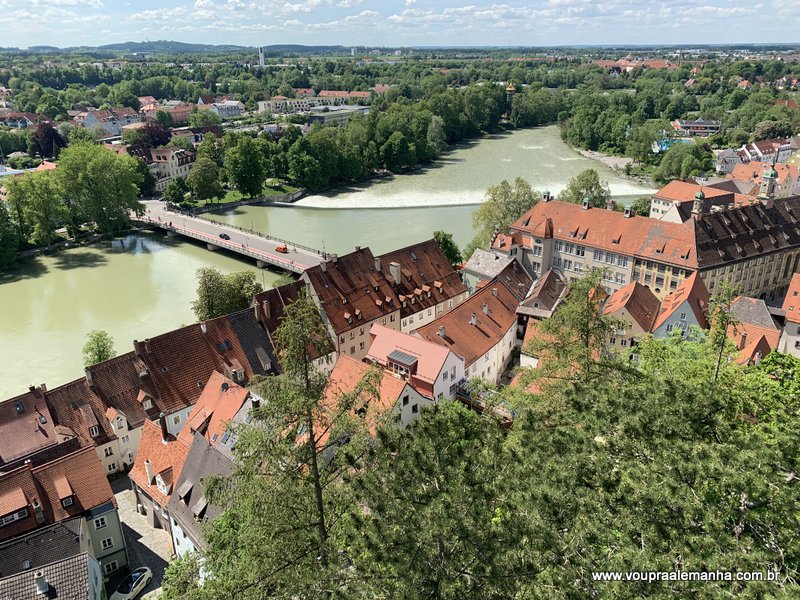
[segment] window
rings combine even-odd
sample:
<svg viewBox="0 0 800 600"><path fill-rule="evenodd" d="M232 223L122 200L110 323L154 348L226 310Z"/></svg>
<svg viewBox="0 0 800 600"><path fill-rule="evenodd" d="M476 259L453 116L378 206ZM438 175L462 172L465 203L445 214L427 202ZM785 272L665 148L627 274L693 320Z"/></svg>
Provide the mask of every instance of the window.
<svg viewBox="0 0 800 600"><path fill-rule="evenodd" d="M108 447L104 448L104 455L105 457L109 457L113 455L113 450L111 447Z"/></svg>
<svg viewBox="0 0 800 600"><path fill-rule="evenodd" d="M340 344L344 344L345 340L345 338L342 334L339 339L340 339Z"/></svg>
<svg viewBox="0 0 800 600"><path fill-rule="evenodd" d="M582 257L585 256L585 247L580 245L577 245L575 254Z"/></svg>
<svg viewBox="0 0 800 600"><path fill-rule="evenodd" d="M0 519L0 526L4 526L15 521L23 519L29 515L27 509L22 509L17 512L6 516Z"/></svg>
<svg viewBox="0 0 800 600"><path fill-rule="evenodd" d="M363 342L360 342L360 350L364 350L365 348L365 342L361 341Z"/></svg>
<svg viewBox="0 0 800 600"><path fill-rule="evenodd" d="M181 420L181 419L180 415L174 415L173 418L173 424L176 425L180 424Z"/></svg>
<svg viewBox="0 0 800 600"><path fill-rule="evenodd" d="M540 246L534 246L533 249L533 255L536 256L542 256L542 247Z"/></svg>
<svg viewBox="0 0 800 600"><path fill-rule="evenodd" d="M101 545L103 550L108 550L114 547L113 540L112 538L106 538L102 540Z"/></svg>
<svg viewBox="0 0 800 600"><path fill-rule="evenodd" d="M564 270L572 270L572 261L570 260L564 260L563 262Z"/></svg>
<svg viewBox="0 0 800 600"><path fill-rule="evenodd" d="M599 250L595 250L593 254L594 254L594 260L600 262L604 261L604 252Z"/></svg>
<svg viewBox="0 0 800 600"><path fill-rule="evenodd" d="M627 267L628 265L628 257L622 256L620 256L617 262L619 266L623 267Z"/></svg>
<svg viewBox="0 0 800 600"><path fill-rule="evenodd" d="M448 307L450 310L453 306L453 300L451 299L449 300L448 301Z"/></svg>
<svg viewBox="0 0 800 600"><path fill-rule="evenodd" d="M451 371L450 375L451 379L455 380L456 374L456 368L454 365L451 369Z"/></svg>
<svg viewBox="0 0 800 600"><path fill-rule="evenodd" d="M98 530L106 527L107 523L105 517L99 517L94 520L94 525L96 530Z"/></svg>
<svg viewBox="0 0 800 600"><path fill-rule="evenodd" d="M392 314L391 316L390 314L390 322L395 322L396 318L396 315Z"/></svg>
<svg viewBox="0 0 800 600"><path fill-rule="evenodd" d="M125 444L129 443L129 435L124 435L121 439L122 443Z"/></svg>
<svg viewBox="0 0 800 600"><path fill-rule="evenodd" d="M122 417L117 417L116 420L116 427L117 429L121 429L123 426L123 421Z"/></svg>
<svg viewBox="0 0 800 600"><path fill-rule="evenodd" d="M74 501L72 495L61 500L62 507L67 508L73 505Z"/></svg>
<svg viewBox="0 0 800 600"><path fill-rule="evenodd" d="M622 347L626 347L627 345L627 341L626 339L622 339L620 342L620 343Z"/></svg>
<svg viewBox="0 0 800 600"><path fill-rule="evenodd" d="M351 346L350 349L350 354L353 355L355 354L355 346Z"/></svg>
<svg viewBox="0 0 800 600"><path fill-rule="evenodd" d="M148 410L152 408L152 401L149 399L145 399L142 404L143 408L143 409Z"/></svg>
<svg viewBox="0 0 800 600"><path fill-rule="evenodd" d="M556 240L555 243L555 250L560 252L564 250L564 244L562 241Z"/></svg>
<svg viewBox="0 0 800 600"><path fill-rule="evenodd" d="M411 412L415 414L419 412L418 408L418 404L413 404L411 410Z"/></svg>
<svg viewBox="0 0 800 600"><path fill-rule="evenodd" d="M118 564L116 560L108 563L104 565L104 571L107 575L112 573L118 570Z"/></svg>
<svg viewBox="0 0 800 600"><path fill-rule="evenodd" d="M485 356L485 362L488 362L489 360L489 353L486 353Z"/></svg>
<svg viewBox="0 0 800 600"><path fill-rule="evenodd" d="M111 462L107 467L107 469L109 472L113 472L117 470L117 467L115 462Z"/></svg>
<svg viewBox="0 0 800 600"><path fill-rule="evenodd" d="M681 321L685 321L686 319L686 314L687 313L684 312L680 313L680 319Z"/></svg>
<svg viewBox="0 0 800 600"><path fill-rule="evenodd" d="M795 344L795 349L800 349L800 341L796 341Z"/></svg>
<svg viewBox="0 0 800 600"><path fill-rule="evenodd" d="M558 257L557 257L553 259L553 266L557 268L560 268L562 264L562 259Z"/></svg>
<svg viewBox="0 0 800 600"><path fill-rule="evenodd" d="M442 379L443 381L447 381L449 377L449 372L446 370L445 370L442 375Z"/></svg>
<svg viewBox="0 0 800 600"><path fill-rule="evenodd" d="M614 337L610 337L609 342L610 345L615 345L616 343L616 338Z"/></svg>
<svg viewBox="0 0 800 600"><path fill-rule="evenodd" d="M409 400L409 396L408 395L404 395L402 399L402 405L405 406L408 404Z"/></svg>
<svg viewBox="0 0 800 600"><path fill-rule="evenodd" d="M666 328L667 333L669 333L673 331L674 325L672 324L668 324Z"/></svg>
<svg viewBox="0 0 800 600"><path fill-rule="evenodd" d="M430 307L427 312L428 317L429 316L432 316L432 310Z"/></svg>
<svg viewBox="0 0 800 600"><path fill-rule="evenodd" d="M91 437L98 437L99 435L99 428L100 427L92 425L94 426L90 426L89 430Z"/></svg>
<svg viewBox="0 0 800 600"><path fill-rule="evenodd" d="M351 330L349 338L351 341L354 340L355 336L355 332Z"/></svg>

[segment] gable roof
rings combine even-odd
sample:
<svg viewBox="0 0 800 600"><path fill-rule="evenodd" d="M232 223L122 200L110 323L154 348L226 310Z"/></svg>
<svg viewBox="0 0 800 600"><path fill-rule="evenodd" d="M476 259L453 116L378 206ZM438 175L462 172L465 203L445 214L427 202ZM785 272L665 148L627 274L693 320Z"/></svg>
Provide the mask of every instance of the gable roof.
<svg viewBox="0 0 800 600"><path fill-rule="evenodd" d="M465 368L469 366L501 341L510 328L516 325L516 310L520 300L502 283L494 278L489 284L477 291L462 303L432 322L416 330L416 334L429 341L446 347L464 359ZM471 325L471 318L474 313L477 324ZM444 326L444 336L439 334Z"/></svg>
<svg viewBox="0 0 800 600"><path fill-rule="evenodd" d="M564 297L567 291L567 284L555 270L549 269L534 282L530 292L517 309L517 313L541 318L544 317L549 317Z"/></svg>
<svg viewBox="0 0 800 600"><path fill-rule="evenodd" d="M638 282L634 281L614 292L608 299L603 310L605 315L614 315L624 309L643 331L650 332L659 310L660 302L651 290Z"/></svg>
<svg viewBox="0 0 800 600"><path fill-rule="evenodd" d="M79 516L61 522L43 527L24 535L13 538L0 544L0 578L6 577L32 569L36 569L53 562L74 556L81 553L81 537L83 519Z"/></svg>
<svg viewBox="0 0 800 600"><path fill-rule="evenodd" d="M636 215L627 217L622 213L612 210L591 208L585 209L580 205L556 201L540 202L521 217L511 226L511 230L532 234L538 228L549 229L552 222L552 236L556 239L671 264L690 269L697 268L697 258L695 250L695 233L692 225L685 223L673 223Z"/></svg>
<svg viewBox="0 0 800 600"><path fill-rule="evenodd" d="M105 417L106 409L99 397L90 389L85 377L51 390L47 391L45 397L52 411L57 424L66 427L78 437L82 445L101 445L117 438L109 422ZM97 427L97 436L91 436L91 427Z"/></svg>
<svg viewBox="0 0 800 600"><path fill-rule="evenodd" d="M144 362L132 352L129 352L87 368L87 382L91 384L93 390L102 400L106 406L111 407L124 414L131 428L138 428L149 416L153 417L166 410L166 406L157 397ZM140 400L144 398L146 393L154 406L150 409L145 411Z"/></svg>
<svg viewBox="0 0 800 600"><path fill-rule="evenodd" d="M41 567L35 571L31 569L5 578L0 579L0 596L4 598L20 599L45 598L55 598L67 600L73 600L84 599L90 597L89 564L91 559L86 552L73 557L56 561ZM42 572L50 586L50 592L46 595L37 593L36 574L38 570ZM57 595L51 595L55 589Z"/></svg>
<svg viewBox="0 0 800 600"><path fill-rule="evenodd" d="M12 462L36 451L55 445L57 441L54 421L46 402L42 388L34 387L26 393L0 403L0 438L2 442L0 446L0 466L7 463Z"/></svg>
<svg viewBox="0 0 800 600"><path fill-rule="evenodd" d="M177 479L167 506L171 516L177 521L181 528L192 540L195 546L202 548L206 546L200 523L216 518L220 511L218 507L208 502L205 496L203 479L209 476L228 476L234 471L233 462L200 435L194 437L185 459L180 475Z"/></svg>
<svg viewBox="0 0 800 600"><path fill-rule="evenodd" d="M731 304L731 311L737 319L740 324L750 324L769 329L778 329L764 300L742 296L738 296Z"/></svg>
<svg viewBox="0 0 800 600"><path fill-rule="evenodd" d="M307 269L303 276L310 284L332 329L338 335L365 323L397 311L404 317L436 305L467 291L465 286L434 240L429 240L375 258L369 248L364 248Z"/></svg>
<svg viewBox="0 0 800 600"><path fill-rule="evenodd" d="M727 176L732 179L748 181L756 184L760 184L766 171L773 168L778 173L777 182L781 185L785 184L788 178L797 181L800 171L797 166L781 163L777 163L773 166L770 162L755 161L745 164L739 164L735 165L733 171Z"/></svg>
<svg viewBox="0 0 800 600"><path fill-rule="evenodd" d="M448 349L415 336L392 329L376 323L371 326L370 333L371 343L367 355L366 360L378 362L385 368L393 351L399 350L417 359L416 369L414 376L421 380L431 384L436 381L449 355Z"/></svg>
<svg viewBox="0 0 800 600"><path fill-rule="evenodd" d="M800 273L795 273L792 278L784 300L782 308L786 313L786 321L794 323L800 323Z"/></svg>
<svg viewBox="0 0 800 600"><path fill-rule="evenodd" d="M500 255L486 250L480 249L476 249L464 266L463 271L472 273L482 278L490 279L496 276L507 265L511 262L511 258L506 255Z"/></svg>
<svg viewBox="0 0 800 600"><path fill-rule="evenodd" d="M653 195L654 198L680 203L687 202L693 202L695 196L698 192L702 191L707 199L728 195L729 191L704 186L691 182L673 180L668 183Z"/></svg>
<svg viewBox="0 0 800 600"><path fill-rule="evenodd" d="M168 435L166 442L162 441L161 429L158 423L149 420L144 423L140 445L134 464L129 474L129 478L142 490L161 506L166 506L170 496L174 491L174 483L179 478L188 450L185 440ZM156 479L159 474L169 488L167 494L162 493L157 486ZM146 460L150 461L154 480L152 484L148 481L145 466Z"/></svg>
<svg viewBox="0 0 800 600"><path fill-rule="evenodd" d="M706 316L710 300L708 291L699 273L694 272L673 291L661 302L661 307L652 329L657 329L673 316L678 309L686 303L694 315L700 327L704 329L709 328Z"/></svg>
<svg viewBox="0 0 800 600"><path fill-rule="evenodd" d="M178 436L187 446L191 445L193 437L197 436L204 437L209 443L214 444L221 438L227 429L227 425L243 405L248 396L248 391L214 370L206 384L200 397L190 413Z"/></svg>

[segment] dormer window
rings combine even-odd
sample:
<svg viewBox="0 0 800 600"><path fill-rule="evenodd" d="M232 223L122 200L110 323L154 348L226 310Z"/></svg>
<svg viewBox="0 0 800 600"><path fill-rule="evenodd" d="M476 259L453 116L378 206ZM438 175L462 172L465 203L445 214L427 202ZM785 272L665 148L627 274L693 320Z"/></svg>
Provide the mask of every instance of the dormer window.
<svg viewBox="0 0 800 600"><path fill-rule="evenodd" d="M64 498L61 500L61 504L63 508L67 508L73 505L74 503L73 496L69 496L69 497Z"/></svg>
<svg viewBox="0 0 800 600"><path fill-rule="evenodd" d="M121 429L123 426L123 418L118 416L116 419L116 427L117 429Z"/></svg>
<svg viewBox="0 0 800 600"><path fill-rule="evenodd" d="M94 438L99 436L99 427L95 425L91 426L90 426L89 430L90 436Z"/></svg>
<svg viewBox="0 0 800 600"><path fill-rule="evenodd" d="M149 399L145 399L142 403L142 405L143 409L148 410L152 408L152 401Z"/></svg>

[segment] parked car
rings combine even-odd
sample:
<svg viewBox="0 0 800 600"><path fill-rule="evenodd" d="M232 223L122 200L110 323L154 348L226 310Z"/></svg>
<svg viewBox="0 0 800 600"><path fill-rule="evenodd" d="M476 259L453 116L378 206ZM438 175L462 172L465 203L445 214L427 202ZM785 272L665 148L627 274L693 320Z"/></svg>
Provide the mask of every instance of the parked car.
<svg viewBox="0 0 800 600"><path fill-rule="evenodd" d="M146 567L140 567L129 574L119 585L109 600L132 600L137 597L148 586L152 579L152 572L150 568Z"/></svg>
<svg viewBox="0 0 800 600"><path fill-rule="evenodd" d="M286 245L280 245L282 246L278 246L276 249L277 252L286 254L288 253L288 249Z"/></svg>
<svg viewBox="0 0 800 600"><path fill-rule="evenodd" d="M226 240L230 240L230 236L228 234L224 233L220 233L219 236L221 239Z"/></svg>

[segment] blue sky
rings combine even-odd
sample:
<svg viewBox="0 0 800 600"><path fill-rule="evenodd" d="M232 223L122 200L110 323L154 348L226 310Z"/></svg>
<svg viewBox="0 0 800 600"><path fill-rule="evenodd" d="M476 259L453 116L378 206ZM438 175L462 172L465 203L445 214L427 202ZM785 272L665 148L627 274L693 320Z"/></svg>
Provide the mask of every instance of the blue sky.
<svg viewBox="0 0 800 600"><path fill-rule="evenodd" d="M55 45L59 46L88 45L162 39L215 44L266 45L277 43L403 46L424 45L542 45L577 44L797 42L800 19L800 1L796 0L602 0L353 0L185 0L165 3L152 0L0 0L0 46Z"/></svg>

